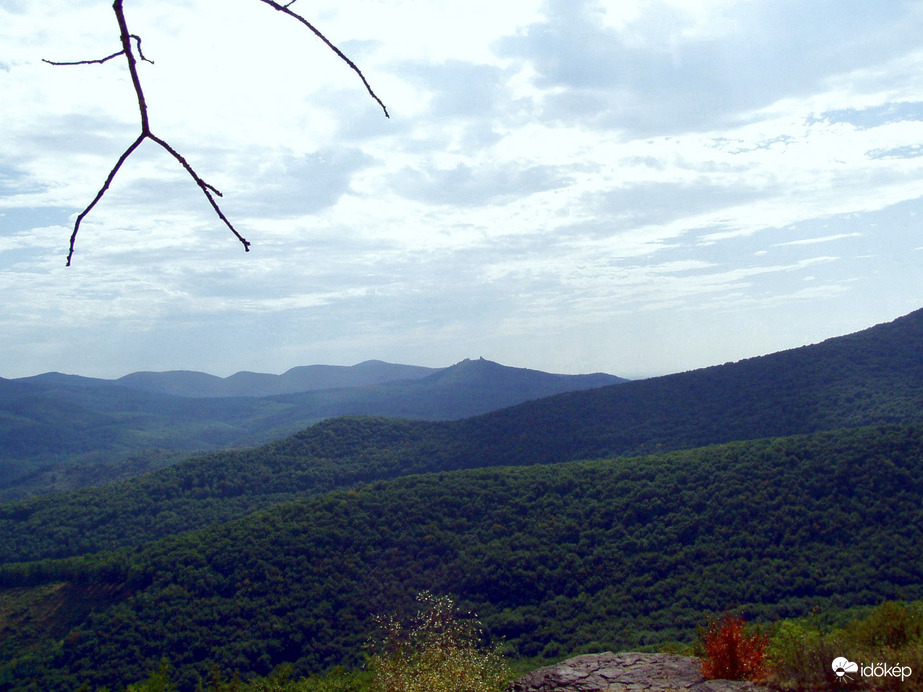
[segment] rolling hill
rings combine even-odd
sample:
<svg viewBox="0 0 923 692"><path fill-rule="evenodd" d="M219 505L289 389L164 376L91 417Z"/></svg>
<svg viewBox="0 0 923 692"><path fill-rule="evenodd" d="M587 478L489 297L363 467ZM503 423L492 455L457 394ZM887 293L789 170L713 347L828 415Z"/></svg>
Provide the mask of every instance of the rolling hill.
<svg viewBox="0 0 923 692"><path fill-rule="evenodd" d="M359 662L363 642L375 629L374 616L407 606L422 589L457 595L463 609L477 611L492 637L502 637L507 652L516 657L553 659L581 651L626 650L691 639L707 618L731 608L753 619L803 615L818 607L829 613L886 600L923 598L923 565L917 552L923 536L923 425L877 427L720 445L650 457L461 471L405 477L280 505L237 521L109 555L0 569L0 605L32 599L31 608L5 608L17 616L16 627L0 628L0 682L15 690L74 689L85 683L117 689L154 671L166 657L182 690L192 690L215 674L265 675L282 662L293 664L296 675Z"/></svg>
<svg viewBox="0 0 923 692"><path fill-rule="evenodd" d="M240 373L224 381L202 373L141 373L113 381L52 373L18 380L0 380L0 497L29 494L56 486L51 476L93 483L119 476L123 460L150 450L194 451L242 446L277 439L317 421L341 415L371 415L433 420L450 420L482 413L538 397L625 381L612 375L560 375L507 367L480 359L437 370L369 361L350 368L315 366L295 369L281 376ZM229 392L284 390L300 391L270 396L231 396ZM230 385L209 389L199 384L213 380ZM176 392L193 390L198 394L180 397ZM320 389L334 383L337 389ZM77 474L69 470L74 467L83 469Z"/></svg>
<svg viewBox="0 0 923 692"><path fill-rule="evenodd" d="M923 539L923 310L894 321L814 345L695 371L548 397L457 421L421 421L352 417L325 420L289 437L254 449L210 453L118 484L0 504L0 653L0 690L68 689L82 683L115 686L143 678L167 656L182 690L191 690L213 670L262 676L281 662L293 663L297 674L355 662L375 615L409 603L421 588L456 595L516 657L558 658L583 651L654 646L673 640L687 641L708 616L731 608L756 618L802 615L817 607L829 613L894 598L923 599L923 566L917 550ZM429 377L462 377L468 367L490 380L502 375L473 360Z"/></svg>
<svg viewBox="0 0 923 692"><path fill-rule="evenodd" d="M739 440L793 435L840 428L923 422L923 310L890 323L811 346L691 372L550 397L460 421L434 422L349 418L327 420L286 439L257 448L205 455L123 483L0 505L0 529L7 538L0 546L0 562L69 556L135 544L224 521L300 496L402 475L467 468L559 462L581 459L647 454Z"/></svg>
<svg viewBox="0 0 923 692"><path fill-rule="evenodd" d="M120 385L152 393L189 397L213 398L228 397L260 397L320 390L370 386L391 382L417 379L436 373L441 369L389 363L376 360L370 360L351 366L310 365L293 368L279 375L242 371L225 378L194 371L138 372L124 376L115 381Z"/></svg>

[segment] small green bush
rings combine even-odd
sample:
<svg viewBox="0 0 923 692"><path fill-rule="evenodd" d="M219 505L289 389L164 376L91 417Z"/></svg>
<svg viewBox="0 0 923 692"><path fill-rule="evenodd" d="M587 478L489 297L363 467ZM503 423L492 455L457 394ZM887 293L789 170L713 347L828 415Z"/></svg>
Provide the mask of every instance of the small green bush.
<svg viewBox="0 0 923 692"><path fill-rule="evenodd" d="M849 627L848 636L848 643L857 647L861 650L899 650L923 639L923 607L920 603L910 604L891 601L883 603L872 611L864 618Z"/></svg>
<svg viewBox="0 0 923 692"><path fill-rule="evenodd" d="M774 626L767 649L768 677L773 686L783 690L806 691L842 688L843 679L838 679L832 669L833 659L842 656L861 665L859 671L850 674L849 684L855 689L879 691L923 692L923 603L907 604L897 602L884 602L860 619L855 619L838 628L825 628L814 618L783 620ZM890 666L909 667L913 672L908 679L886 676L863 678L861 673L865 666L884 663Z"/></svg>
<svg viewBox="0 0 923 692"><path fill-rule="evenodd" d="M880 662L909 668L914 672L905 680L889 676L865 680L871 690L918 691L923 690L923 603L885 602L870 612L866 617L849 625L845 632L846 643L853 659L871 663Z"/></svg>
<svg viewBox="0 0 923 692"><path fill-rule="evenodd" d="M177 692L177 688L173 682L170 675L170 667L166 658L163 658L157 671L152 672L148 678L140 682L128 685L125 692Z"/></svg>
<svg viewBox="0 0 923 692"><path fill-rule="evenodd" d="M499 692L509 679L508 669L496 647L482 647L479 622L475 618L458 616L453 599L424 592L418 596L420 607L409 628L393 617L384 618L379 621L383 631L383 638L372 645L374 652L369 659L368 668L373 672L373 691L378 692Z"/></svg>
<svg viewBox="0 0 923 692"><path fill-rule="evenodd" d="M766 661L770 677L777 686L787 690L812 690L829 689L837 680L831 666L832 661L845 650L840 637L834 634L824 634L813 619L783 620L775 626L770 637L766 652Z"/></svg>

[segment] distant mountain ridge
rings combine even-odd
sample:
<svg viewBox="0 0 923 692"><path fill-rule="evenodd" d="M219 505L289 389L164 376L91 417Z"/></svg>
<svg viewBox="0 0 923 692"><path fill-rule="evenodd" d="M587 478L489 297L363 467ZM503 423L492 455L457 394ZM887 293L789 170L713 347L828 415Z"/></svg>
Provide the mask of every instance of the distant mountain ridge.
<svg viewBox="0 0 923 692"><path fill-rule="evenodd" d="M368 360L352 366L311 365L295 367L279 375L242 371L225 378L194 371L140 372L131 373L115 380L119 384L144 391L177 396L204 398L235 397L262 397L311 391L375 385L388 382L421 379L442 369L389 363L379 360Z"/></svg>
<svg viewBox="0 0 923 692"><path fill-rule="evenodd" d="M115 486L85 489L78 494L33 498L28 507L29 524L21 522L20 509L0 505L0 532L8 537L0 546L0 562L58 557L113 548L236 518L258 508L361 483L407 475L484 467L550 464L583 459L649 454L731 442L877 425L923 425L923 309L894 321L821 343L715 367L544 398L460 420L432 422L356 417L330 419L263 447L206 455ZM64 522L86 545L77 549L61 542L54 531L42 532L38 526ZM468 361L453 372L473 367L480 375L492 367L488 362ZM112 521L95 522L87 507L106 514ZM138 515L139 507L160 506Z"/></svg>
<svg viewBox="0 0 923 692"><path fill-rule="evenodd" d="M311 366L295 368L280 376L243 372L225 379L197 372L135 373L114 381L54 373L12 380L0 379L0 498L11 499L35 492L37 488L59 489L66 475L65 488L105 482L108 476L98 468L89 474L73 474L75 468L118 462L148 450L196 451L257 444L278 439L323 419L346 415L366 415L428 420L452 420L471 416L562 392L597 387L627 381L611 375L559 375L501 365L481 359L440 369L367 361L351 367ZM112 469L112 477L121 476L122 470ZM288 392L257 396L256 392ZM144 470L143 463L132 468Z"/></svg>
<svg viewBox="0 0 923 692"><path fill-rule="evenodd" d="M422 590L458 595L463 608L480 614L487 630L524 658L553 658L580 651L690 640L706 616L733 611L773 619L833 608L829 615L891 599L923 599L923 572L918 549L923 536L923 309L894 321L809 346L684 373L551 396L459 420L420 421L351 416L328 419L262 447L208 453L124 482L0 504L0 596L15 607L0 608L0 685L9 680L20 690L75 689L81 684L119 688L142 677L166 657L183 691L192 691L215 672L264 675L283 662L301 674L357 662L375 614L390 611ZM479 361L466 361L420 379L365 387L364 396L405 406L475 405L489 382L505 393L551 377ZM144 401L175 407L176 425L187 425L203 408L251 405L260 423L279 424L318 393L306 392L263 398L194 399L155 395L118 386L123 417L145 419ZM88 415L80 399L103 401L106 387L46 382L60 407L50 414L16 382L0 393L0 415L41 420ZM327 390L326 404L345 406L356 389Z"/></svg>

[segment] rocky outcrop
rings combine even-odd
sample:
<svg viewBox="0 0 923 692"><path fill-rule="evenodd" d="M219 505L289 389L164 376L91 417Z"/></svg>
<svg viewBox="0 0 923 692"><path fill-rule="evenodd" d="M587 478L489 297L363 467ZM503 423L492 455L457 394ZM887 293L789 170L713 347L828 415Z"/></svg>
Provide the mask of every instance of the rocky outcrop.
<svg viewBox="0 0 923 692"><path fill-rule="evenodd" d="M713 692L762 692L769 689L748 682L717 680L705 680L701 673L701 661L693 657L655 653L607 653L584 655L569 659L557 664L541 668L513 681L508 688L508 692Z"/></svg>

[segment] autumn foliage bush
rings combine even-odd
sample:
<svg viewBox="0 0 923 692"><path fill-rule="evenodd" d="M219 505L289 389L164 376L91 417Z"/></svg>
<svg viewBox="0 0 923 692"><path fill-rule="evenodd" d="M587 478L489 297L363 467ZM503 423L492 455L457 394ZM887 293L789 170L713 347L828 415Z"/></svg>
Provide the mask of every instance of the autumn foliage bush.
<svg viewBox="0 0 923 692"><path fill-rule="evenodd" d="M707 679L753 680L762 677L765 672L765 650L768 643L768 637L757 633L749 633L742 618L738 616L724 615L709 626L702 636L702 674Z"/></svg>

